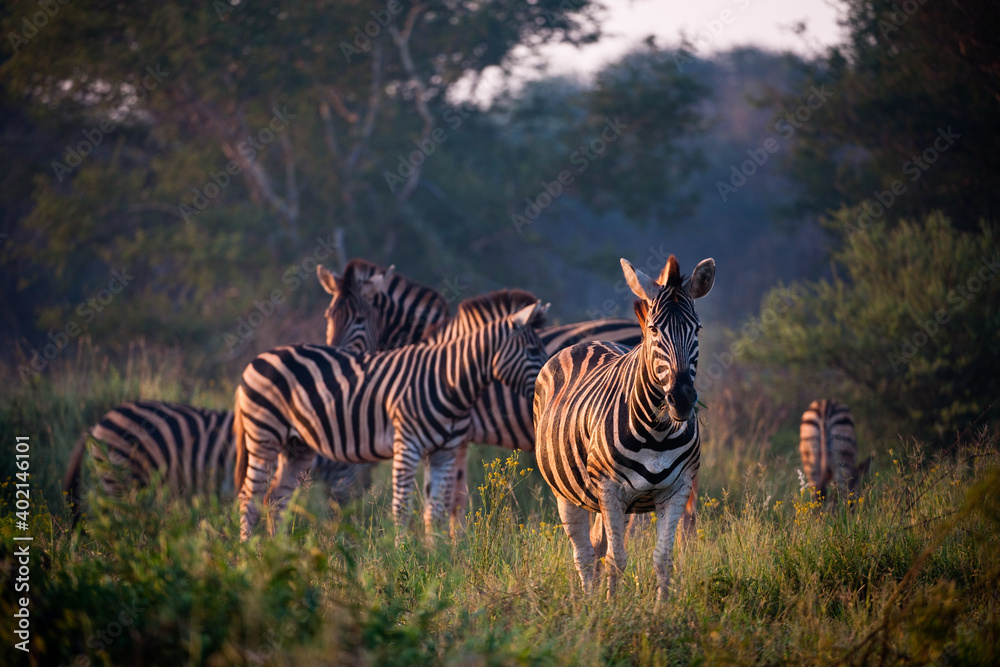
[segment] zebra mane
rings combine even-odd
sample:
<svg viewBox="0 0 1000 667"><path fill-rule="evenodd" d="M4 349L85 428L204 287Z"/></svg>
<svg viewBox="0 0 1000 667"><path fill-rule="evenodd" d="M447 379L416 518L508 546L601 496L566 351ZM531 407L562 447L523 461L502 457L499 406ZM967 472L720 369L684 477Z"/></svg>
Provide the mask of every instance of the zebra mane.
<svg viewBox="0 0 1000 667"><path fill-rule="evenodd" d="M464 300L458 305L456 315L448 321L441 321L428 327L425 331L422 341L427 342L439 341L450 336L447 332L464 331L480 327L485 322L494 321L513 314L530 305L538 303L538 298L533 294L525 290L511 288L498 290ZM536 326L544 325L544 317L532 323Z"/></svg>
<svg viewBox="0 0 1000 667"><path fill-rule="evenodd" d="M502 289L466 299L459 303L454 320L459 320L480 317L489 317L493 319L510 315L529 305L533 305L538 302L538 298L528 291L519 289Z"/></svg>

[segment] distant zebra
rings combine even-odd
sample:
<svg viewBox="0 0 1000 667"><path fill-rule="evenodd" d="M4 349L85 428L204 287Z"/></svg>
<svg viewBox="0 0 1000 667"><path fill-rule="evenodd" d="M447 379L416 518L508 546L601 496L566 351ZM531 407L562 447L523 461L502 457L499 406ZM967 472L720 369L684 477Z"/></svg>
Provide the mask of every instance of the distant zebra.
<svg viewBox="0 0 1000 667"><path fill-rule="evenodd" d="M140 400L120 404L103 415L101 419L84 433L74 446L63 484L64 492L73 512L74 524L81 515L81 483L84 456L89 452L94 462L101 489L108 496L119 496L132 486L147 487L157 476L175 496L232 495L235 457L232 434L233 412L198 408L186 405L158 401ZM318 457L312 471L313 478L324 483L335 500L344 504L367 485L371 467L345 465Z"/></svg>
<svg viewBox="0 0 1000 667"><path fill-rule="evenodd" d="M329 293L334 295L327 312L327 345L352 345L364 352L386 349L380 345L416 343L427 329L430 337L440 339L448 321L447 302L435 291L394 274L386 284L380 276L390 274L393 267L385 269L361 259L352 259L341 277L317 266L317 274ZM493 382L473 407L469 441L512 449L535 451L535 431L531 411L531 401L498 382ZM547 354L551 355L568 346L582 341L603 340L634 346L642 339L642 332L634 321L607 319L542 328L538 332ZM456 451L454 504L451 509L453 523L464 521L468 490L466 467L468 447L466 442ZM479 324L509 313L494 302L478 303L483 310L472 315L473 303L466 304L467 325ZM689 522L694 522L693 494Z"/></svg>
<svg viewBox="0 0 1000 667"><path fill-rule="evenodd" d="M277 469L270 493L277 523L299 475L315 454L350 463L393 459L393 516L398 525L405 523L416 464L427 455L433 483L423 518L429 532L449 502L453 484L455 448L467 438L472 405L490 382L497 378L530 397L538 371L547 358L534 327L547 310L538 301L501 320L497 320L466 335L439 342L410 345L384 352L355 356L339 348L310 345L283 346L259 355L246 369L236 396L234 426L237 454L235 482L240 494L241 538L247 540L260 515L253 500L264 493L268 464L277 460ZM479 301L496 297L489 295L459 304L458 320Z"/></svg>
<svg viewBox="0 0 1000 667"><path fill-rule="evenodd" d="M847 406L830 399L821 399L812 402L803 414L800 429L800 452L806 481L811 490L825 498L827 485L833 482L840 496L845 497L855 491L860 480L868 471L872 459L871 455L858 466L857 461L857 445L853 418Z"/></svg>
<svg viewBox="0 0 1000 667"><path fill-rule="evenodd" d="M658 601L667 597L676 528L694 484L701 456L694 383L699 351L698 340L699 323L693 300L705 296L714 285L715 261L707 258L698 265L690 279L682 277L676 258L671 255L656 282L622 258L621 262L627 282L638 298L634 309L644 334L640 345L630 350L619 344L593 342L575 345L553 356L539 374L534 401L537 462L541 473L556 495L560 517L574 548L574 560L585 588L593 586L595 553L589 532L588 513L600 513L608 536L609 597L615 592L617 578L627 565L624 544L625 514L656 512L656 538L654 564L658 580Z"/></svg>

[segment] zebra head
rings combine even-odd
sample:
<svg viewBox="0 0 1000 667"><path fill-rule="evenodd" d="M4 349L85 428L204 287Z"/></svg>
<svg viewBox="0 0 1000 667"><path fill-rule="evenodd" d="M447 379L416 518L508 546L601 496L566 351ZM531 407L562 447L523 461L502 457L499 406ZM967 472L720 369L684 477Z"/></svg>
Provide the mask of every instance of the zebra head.
<svg viewBox="0 0 1000 667"><path fill-rule="evenodd" d="M535 328L542 323L550 304L543 305L538 301L504 318L503 327L507 334L494 356L492 363L494 377L524 397L529 398L533 396L535 380L549 356Z"/></svg>
<svg viewBox="0 0 1000 667"><path fill-rule="evenodd" d="M629 286L639 299L635 304L635 311L643 333L641 352L645 375L656 394L662 392L670 418L675 422L685 422L692 417L698 396L694 384L699 351L698 332L701 328L693 300L707 295L715 282L715 261L710 258L699 263L690 278L682 277L676 257L671 255L656 281L635 268L625 259L620 260ZM660 395L649 397L659 402Z"/></svg>
<svg viewBox="0 0 1000 667"><path fill-rule="evenodd" d="M383 325L381 311L375 302L388 286L394 267L384 269L363 260L351 260L341 277L321 266L317 266L317 277L325 290L333 297L325 313L327 324L326 344L330 346L338 346L353 352L375 352Z"/></svg>

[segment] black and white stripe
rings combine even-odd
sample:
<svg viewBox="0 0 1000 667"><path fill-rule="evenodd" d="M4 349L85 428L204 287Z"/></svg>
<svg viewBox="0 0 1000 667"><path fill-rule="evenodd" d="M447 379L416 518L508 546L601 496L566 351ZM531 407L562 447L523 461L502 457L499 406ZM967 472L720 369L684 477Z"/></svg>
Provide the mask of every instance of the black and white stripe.
<svg viewBox="0 0 1000 667"><path fill-rule="evenodd" d="M93 459L101 492L110 496L119 496L132 487L147 487L155 481L165 485L176 496L232 496L235 455L232 432L233 412L198 408L181 404L148 400L140 400L120 404L107 412L81 436L74 447L63 483L63 490L73 511L75 523L81 512L81 488L84 459L87 454ZM370 474L369 466L348 466L318 456L311 474L314 479L326 485L332 499L344 504L367 485Z"/></svg>
<svg viewBox="0 0 1000 667"><path fill-rule="evenodd" d="M860 480L870 467L871 455L858 466L857 459L857 444L853 417L847 406L830 399L821 399L812 402L803 414L800 429L800 451L806 482L810 489L822 497L826 497L827 486L832 482L837 491L837 495L845 497L855 491Z"/></svg>
<svg viewBox="0 0 1000 667"><path fill-rule="evenodd" d="M467 334L449 340L405 346L394 350L358 356L338 348L312 345L283 346L258 356L246 369L237 393L234 426L237 452L236 483L240 495L241 535L246 540L260 515L254 499L264 494L268 464L278 461L271 493L276 518L280 516L300 473L316 453L334 460L355 463L393 459L393 515L398 524L405 522L415 468L422 457L428 456L433 483L424 518L429 530L448 504L453 478L455 448L467 438L472 404L494 378L528 391L546 357L533 325L546 310L537 303Z"/></svg>
<svg viewBox="0 0 1000 667"><path fill-rule="evenodd" d="M608 535L609 596L626 564L624 545L625 514L655 512L657 537L653 561L658 580L658 600L666 597L672 564L672 551L677 525L693 487L699 464L699 438L694 381L697 366L699 322L693 302L710 291L715 277L715 260L703 260L687 281L681 275L677 261L672 255L656 281L621 260L626 280L637 297L636 314L642 329L642 342L632 350L614 343L583 343L564 350L552 357L538 377L534 402L537 462L541 473L556 495L560 516L574 547L574 560L586 588L593 586L595 554L590 535L589 514L599 512Z"/></svg>
<svg viewBox="0 0 1000 667"><path fill-rule="evenodd" d="M395 274L393 265L385 269L363 259L352 259L345 268L342 277L321 266L317 266L317 276L322 286L333 297L325 313L327 321L327 346L337 346L363 353L389 350L421 341L426 331L448 321L448 303L437 291Z"/></svg>
<svg viewBox="0 0 1000 667"><path fill-rule="evenodd" d="M496 300L466 304L464 323L457 325L447 316L447 303L436 291L417 284L365 260L353 259L340 277L319 267L320 280L334 297L327 311L328 344L353 345L352 349L365 352L388 349L372 345L401 345L417 342L426 328L429 339L441 339L456 331L470 330L491 320L503 317L532 301L534 297L520 290L507 290L509 301L502 303ZM489 385L472 409L468 441L527 451L534 451L534 433L531 399L499 382ZM599 340L616 342L632 347L641 341L641 330L633 320L606 319L548 327L538 330L547 355L581 341ZM452 519L456 522L464 521L467 499L467 442L456 452L456 483L453 495ZM391 276L386 284L382 282L382 275ZM519 294L530 298L521 302Z"/></svg>

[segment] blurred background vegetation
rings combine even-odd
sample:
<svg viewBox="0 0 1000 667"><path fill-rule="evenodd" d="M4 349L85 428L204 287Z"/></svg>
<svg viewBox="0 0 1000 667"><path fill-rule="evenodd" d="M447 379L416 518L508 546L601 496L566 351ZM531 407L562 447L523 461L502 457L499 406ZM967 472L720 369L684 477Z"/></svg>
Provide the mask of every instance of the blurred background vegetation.
<svg viewBox="0 0 1000 667"><path fill-rule="evenodd" d="M599 41L606 12L629 10L588 0L324 2L26 2L0 2L0 442L31 435L33 664L657 664L698 662L740 664L987 664L1000 647L997 439L1000 339L997 229L1000 182L1000 4L843 0L844 42L808 56L746 48L710 53L649 38L590 77L516 76L528 55L545 44ZM630 537L629 592L610 602L580 593L549 490L540 480L530 456L475 446L470 457L471 510L465 538L426 549L411 535L398 547L388 516L388 471L382 470L360 503L332 508L314 486L297 498L286 535L240 545L234 508L224 499L178 501L150 488L117 500L89 494L86 532L71 530L59 487L70 447L83 430L119 401L142 397L228 409L239 373L253 355L278 343L322 339L327 296L314 281L316 260L336 270L350 257L366 257L437 289L451 302L505 285L527 288L551 303L554 322L632 315L618 257L656 273L671 252L686 270L710 255L719 263L715 289L698 305L703 326L698 382L705 408L698 537L678 547L676 595L663 614L652 611L651 530ZM876 452L874 472L856 499L821 513L800 489L797 424L803 408L819 396L845 400L856 415L861 456ZM0 460L0 581L15 573L12 461ZM11 618L18 603L4 595L0 615ZM12 624L2 623L0 637L13 646Z"/></svg>
<svg viewBox="0 0 1000 667"><path fill-rule="evenodd" d="M948 296L995 258L1000 165L999 10L990 3L924 3L912 14L876 0L844 0L844 43L809 57L745 48L696 57L690 45L664 46L651 37L589 78L511 76L520 54L549 43L586 44L600 39L604 7L594 2L305 2L281 8L261 3L116 3L81 1L59 6L42 30L28 31L22 21L34 3L3 2L0 17L6 38L0 66L0 159L4 165L0 193L0 342L13 388L46 381L46 350L71 359L84 339L89 350L124 364L135 343L169 348L191 382L217 382L223 404L240 369L255 353L276 343L321 339L324 295L313 280L316 259L335 269L350 256L388 264L456 300L502 286L526 287L552 303L555 322L632 314L616 261L622 255L654 272L672 252L689 268L708 255L719 262L717 288L703 304L703 368L718 361L719 381L702 373L707 397L725 387L767 392L792 422L810 399L833 393L865 413L869 437L913 436L940 446L975 420L996 421L999 281L989 280L911 356L902 342L939 309L955 309ZM490 96L479 90L484 77L500 72L503 85ZM790 288L796 297L771 321L776 301Z"/></svg>

